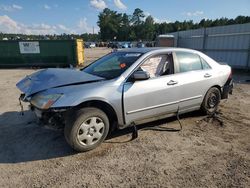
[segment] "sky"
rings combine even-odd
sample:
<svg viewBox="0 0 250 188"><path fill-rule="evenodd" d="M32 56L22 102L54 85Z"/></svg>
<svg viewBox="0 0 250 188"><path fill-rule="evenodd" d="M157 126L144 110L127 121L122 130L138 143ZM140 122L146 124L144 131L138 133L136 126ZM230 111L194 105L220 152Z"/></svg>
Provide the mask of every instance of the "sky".
<svg viewBox="0 0 250 188"><path fill-rule="evenodd" d="M234 18L239 15L250 16L250 0L0 0L0 32L7 33L40 34L50 34L73 33L80 34L85 32L90 33L95 32L96 34L99 30L97 25L98 15L104 8L109 8L120 13L132 14L135 8L139 8L143 10L146 16L150 15L154 18L155 22L169 22L191 20L198 23L202 18L210 19L214 19L223 17Z"/></svg>

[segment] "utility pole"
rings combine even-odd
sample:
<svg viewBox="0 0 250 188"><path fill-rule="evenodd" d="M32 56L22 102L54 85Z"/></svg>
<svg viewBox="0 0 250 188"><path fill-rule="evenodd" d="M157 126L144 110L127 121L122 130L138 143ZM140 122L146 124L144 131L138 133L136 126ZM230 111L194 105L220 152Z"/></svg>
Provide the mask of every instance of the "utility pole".
<svg viewBox="0 0 250 188"><path fill-rule="evenodd" d="M94 25L93 27L93 36L94 34Z"/></svg>

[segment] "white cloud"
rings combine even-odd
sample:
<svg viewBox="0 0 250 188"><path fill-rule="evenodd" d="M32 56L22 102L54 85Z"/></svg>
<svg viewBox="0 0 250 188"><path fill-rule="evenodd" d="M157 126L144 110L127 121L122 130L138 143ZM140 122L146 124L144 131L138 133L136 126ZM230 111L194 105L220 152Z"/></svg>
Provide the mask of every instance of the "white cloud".
<svg viewBox="0 0 250 188"><path fill-rule="evenodd" d="M0 5L0 10L10 12L17 10L19 10L23 9L23 7L19 5L13 4L11 5Z"/></svg>
<svg viewBox="0 0 250 188"><path fill-rule="evenodd" d="M170 23L171 21L170 20L155 18L157 17L153 17L155 22L158 23Z"/></svg>
<svg viewBox="0 0 250 188"><path fill-rule="evenodd" d="M12 6L14 9L21 10L23 9L23 7L19 5L13 4Z"/></svg>
<svg viewBox="0 0 250 188"><path fill-rule="evenodd" d="M85 18L81 18L77 23L77 25L72 31L72 32L77 34L88 33L93 33L93 26L90 26L88 23L87 18L83 17ZM94 27L94 33L98 33L99 31L99 27Z"/></svg>
<svg viewBox="0 0 250 188"><path fill-rule="evenodd" d="M0 31L4 33L8 33L25 34L52 34L56 33L56 27L54 26L48 25L43 23L39 24L26 25L22 23L17 22L6 15L2 16L0 16Z"/></svg>
<svg viewBox="0 0 250 188"><path fill-rule="evenodd" d="M90 5L95 8L99 10L102 10L107 7L107 6L104 0L90 0Z"/></svg>
<svg viewBox="0 0 250 188"><path fill-rule="evenodd" d="M122 4L121 0L114 0L115 6L118 8L123 10L127 9L127 7L123 2Z"/></svg>
<svg viewBox="0 0 250 188"><path fill-rule="evenodd" d="M76 31L76 33L86 33L84 32L91 33L92 31L92 27L89 26L87 22L87 18L84 18L80 19L80 20L77 25L78 27Z"/></svg>
<svg viewBox="0 0 250 188"><path fill-rule="evenodd" d="M0 16L0 30L3 32L8 32L12 31L17 32L15 31L20 30L20 28L17 23L6 15L2 16Z"/></svg>
<svg viewBox="0 0 250 188"><path fill-rule="evenodd" d="M87 20L87 18L84 18L80 19L78 23L72 28L67 27L63 24L51 25L43 23L39 23L31 24L29 25L18 22L12 19L8 16L6 15L2 15L4 16L0 16L0 31L4 33L28 34L34 34L36 35L41 34L39 35L51 34L74 33L81 34L86 32L88 33L92 33L92 27L88 25ZM96 28L95 28L95 33L96 33L100 30Z"/></svg>
<svg viewBox="0 0 250 188"><path fill-rule="evenodd" d="M43 9L49 10L52 8L48 5L46 3L43 7L45 8Z"/></svg>
<svg viewBox="0 0 250 188"><path fill-rule="evenodd" d="M68 28L64 25L60 24L57 25L59 29L67 31L68 30L70 29Z"/></svg>
<svg viewBox="0 0 250 188"><path fill-rule="evenodd" d="M199 16L204 14L204 12L202 11L196 11L192 12L184 12L183 15L185 15L189 17L195 16Z"/></svg>
<svg viewBox="0 0 250 188"><path fill-rule="evenodd" d="M155 23L166 23L164 22L168 23L172 21L165 19L160 19L151 15L149 12L144 12L145 17L144 18L144 22L148 16L152 16L153 18Z"/></svg>
<svg viewBox="0 0 250 188"><path fill-rule="evenodd" d="M43 31L44 29L44 31L55 30L56 28L56 26L52 26L47 24L42 23L40 24L32 24L32 26L27 26L27 28L35 30L39 30Z"/></svg>

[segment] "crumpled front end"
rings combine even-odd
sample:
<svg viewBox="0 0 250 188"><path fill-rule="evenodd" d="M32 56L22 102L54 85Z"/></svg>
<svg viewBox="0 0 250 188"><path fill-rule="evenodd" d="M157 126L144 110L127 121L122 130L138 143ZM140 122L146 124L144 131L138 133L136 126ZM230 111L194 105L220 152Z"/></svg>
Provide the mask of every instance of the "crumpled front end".
<svg viewBox="0 0 250 188"><path fill-rule="evenodd" d="M64 106L59 108L54 108L52 107L60 98L64 96L64 90L59 88L64 88L71 85L81 85L87 83L96 82L104 79L103 78L88 74L84 72L76 70L70 69L45 69L32 74L27 76L16 84L17 88L22 92L19 99L22 111L23 111L22 102L29 102L31 108L36 114L39 119L43 121L43 124L55 124L55 122L61 122L58 124L64 124L63 114L68 110L68 106ZM65 90L66 93L71 91Z"/></svg>

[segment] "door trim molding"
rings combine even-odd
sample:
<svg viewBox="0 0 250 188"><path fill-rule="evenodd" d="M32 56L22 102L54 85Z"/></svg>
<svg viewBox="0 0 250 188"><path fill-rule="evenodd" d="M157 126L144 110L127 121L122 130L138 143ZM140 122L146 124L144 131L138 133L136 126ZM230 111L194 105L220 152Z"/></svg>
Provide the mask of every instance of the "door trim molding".
<svg viewBox="0 0 250 188"><path fill-rule="evenodd" d="M129 111L128 110L127 114L130 114L143 111L149 110L162 107L171 105L179 103L179 101L173 101L175 102L166 103L158 105L148 107L135 110Z"/></svg>
<svg viewBox="0 0 250 188"><path fill-rule="evenodd" d="M187 98L172 102L168 103L160 104L161 105L156 105L148 107L142 108L139 109L126 112L126 114L131 114L144 111L153 109L167 106L176 104L178 103L187 101L197 99L202 97L202 95L200 95L196 96Z"/></svg>
<svg viewBox="0 0 250 188"><path fill-rule="evenodd" d="M183 102L195 99L201 98L203 96L201 95L196 95L198 96L191 97L184 99L182 99L178 102Z"/></svg>

